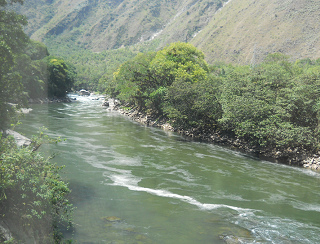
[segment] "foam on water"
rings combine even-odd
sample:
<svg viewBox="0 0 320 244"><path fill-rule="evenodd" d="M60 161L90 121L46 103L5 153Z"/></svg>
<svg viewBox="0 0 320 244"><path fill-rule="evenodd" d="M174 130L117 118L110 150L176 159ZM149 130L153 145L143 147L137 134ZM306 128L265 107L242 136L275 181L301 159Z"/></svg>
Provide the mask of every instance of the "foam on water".
<svg viewBox="0 0 320 244"><path fill-rule="evenodd" d="M320 206L318 204L314 204L298 203L294 203L293 206L294 208L299 209L305 211L311 211L320 212Z"/></svg>
<svg viewBox="0 0 320 244"><path fill-rule="evenodd" d="M131 175L110 175L109 177L113 182L113 183L109 185L122 186L128 188L129 190L150 193L150 194L162 197L177 199L195 206L202 210L211 210L221 208L227 208L240 212L246 212L248 211L251 212L255 210L249 209L241 208L223 204L210 204L202 203L193 198L189 196L176 194L166 190L162 189L154 189L143 187L138 186L138 184L141 180L141 178L137 178Z"/></svg>
<svg viewBox="0 0 320 244"><path fill-rule="evenodd" d="M90 240L92 233L105 234L105 226L100 232L100 216L108 214L123 217L121 224L137 224L136 228L150 226L147 233L155 239L155 243L209 243L216 234L212 227L221 224L235 229L233 236L238 237L237 230L243 228L252 234L253 239L245 240L241 243L319 243L320 226L318 221L320 212L319 197L319 173L301 168L295 168L254 159L250 156L211 144L189 141L176 134L171 134L157 129L128 126L128 118L107 118L120 116L115 112L107 111L99 105L103 100L92 100L92 96L86 97L75 96L76 102L65 104L50 104L37 111L38 105L27 117L30 122L24 124L24 132L36 131L45 124L49 128L48 135L68 139L56 146L55 151L58 155L55 160L59 160L61 154L66 163L68 175L76 184L74 190L80 189L81 199L87 199L78 205L79 213L87 213L78 216L76 239L80 242L101 243L102 238L98 237L94 240ZM217 221L209 225L203 217L212 215ZM129 237L128 232L119 231L116 240ZM201 229L210 228L207 233L211 239L206 239L206 234L198 235ZM157 237L168 235L169 242L157 239ZM189 242L179 242L181 236L187 236ZM190 229L184 227L186 222L190 223ZM80 226L88 224L87 231ZM119 225L114 225L107 231L112 234L112 228ZM177 204L172 209L166 205ZM88 191L92 197L88 199ZM163 216L165 210L167 215Z"/></svg>

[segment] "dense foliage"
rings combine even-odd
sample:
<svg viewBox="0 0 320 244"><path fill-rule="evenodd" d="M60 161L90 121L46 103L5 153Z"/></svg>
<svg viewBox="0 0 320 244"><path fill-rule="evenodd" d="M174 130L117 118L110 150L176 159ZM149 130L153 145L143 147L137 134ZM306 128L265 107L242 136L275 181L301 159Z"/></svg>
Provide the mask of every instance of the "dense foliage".
<svg viewBox="0 0 320 244"><path fill-rule="evenodd" d="M22 4L22 0L0 0L0 221L8 227L16 240L10 240L2 235L4 226L0 226L0 242L11 243L61 243L62 237L58 226L71 224L71 218L72 206L68 201L66 197L70 191L66 183L62 181L58 173L62 169L50 163L48 159L43 158L36 150L40 145L40 141L35 139L29 147L23 148L18 148L14 139L8 136L6 132L16 118L16 110L23 106L26 106L28 98L45 98L49 96L65 96L65 92L70 89L74 79L74 71L63 60L49 56L46 47L40 43L30 41L23 31L23 27L26 23L24 16L19 15L7 9L7 5L18 2Z"/></svg>
<svg viewBox="0 0 320 244"><path fill-rule="evenodd" d="M58 97L65 97L66 91L70 91L76 79L76 74L74 66L59 57L49 56L47 48L44 44L30 39L27 44L20 54L15 59L15 63L12 69L13 72L19 74L21 86L23 90L23 94L16 94L27 99L47 98Z"/></svg>
<svg viewBox="0 0 320 244"><path fill-rule="evenodd" d="M111 77L116 70L119 65L124 62L134 57L138 53L128 48L121 48L121 49L105 51L100 53L94 53L90 51L81 51L72 53L68 56L62 56L68 63L72 63L76 69L77 75L76 79L73 85L73 89L77 91L81 89L85 89L91 91L98 91L103 92L106 88L104 83L99 81L103 77Z"/></svg>
<svg viewBox="0 0 320 244"><path fill-rule="evenodd" d="M186 81L184 82L195 83L201 79L205 79L208 68L203 54L190 44L182 43L174 43L156 53L139 54L134 58L122 64L118 70L114 74L114 79L111 81L106 80L108 87L107 92L113 96L117 96L121 100L135 106L140 110L144 110L148 109L159 114L163 113L163 106L164 98L167 92L167 88L175 82Z"/></svg>
<svg viewBox="0 0 320 244"><path fill-rule="evenodd" d="M12 102L12 98L13 94L17 94L15 101L19 106L26 102L18 95L23 93L23 86L21 85L19 73L11 72L16 56L21 53L26 44L27 44L28 38L23 31L23 27L27 22L23 15L19 15L11 11L6 10L7 5L16 2L22 2L17 0L8 1L4 0L0 0L0 118L1 116L0 125L0 130L9 124L14 112L14 107L8 102Z"/></svg>
<svg viewBox="0 0 320 244"><path fill-rule="evenodd" d="M239 137L251 142L251 144L260 147L273 147L281 149L291 149L298 147L313 150L318 149L319 145L319 114L320 110L319 95L320 94L319 65L318 61L304 60L298 61L294 63L289 62L286 56L279 54L270 54L263 63L254 68L246 67L233 67L226 71L224 79L224 84L220 87L221 93L220 100L223 110L223 115L219 122L223 129L232 131Z"/></svg>
<svg viewBox="0 0 320 244"><path fill-rule="evenodd" d="M12 231L16 240L23 240L28 243L32 243L34 239L37 243L60 243L61 239L59 228L63 225L69 226L71 222L72 205L68 201L66 197L70 191L67 184L62 181L58 173L62 168L54 165L44 158L38 153L33 150L39 146L36 141L28 147L24 148L18 148L15 143L14 139L10 137L4 138L0 132L0 214L0 218L9 224L15 227Z"/></svg>
<svg viewBox="0 0 320 244"><path fill-rule="evenodd" d="M189 44L183 43L175 43L155 53L141 54L121 65L112 80L105 80L108 85L107 93L119 99L125 104L148 113L169 119L177 129L198 131L198 133L219 132L247 141L250 145L258 150L274 149L281 150L293 150L297 148L313 151L319 149L320 89L320 61L304 60L299 60L293 63L286 56L277 53L269 55L264 62L254 67L246 66L235 66L223 64L212 65L209 70L201 52Z"/></svg>
<svg viewBox="0 0 320 244"><path fill-rule="evenodd" d="M59 58L49 57L47 60L47 67L49 75L48 84L47 82L48 90L48 96L51 97L65 97L68 91L69 92L70 92L74 82L76 73L73 67L73 66L67 64L64 60Z"/></svg>

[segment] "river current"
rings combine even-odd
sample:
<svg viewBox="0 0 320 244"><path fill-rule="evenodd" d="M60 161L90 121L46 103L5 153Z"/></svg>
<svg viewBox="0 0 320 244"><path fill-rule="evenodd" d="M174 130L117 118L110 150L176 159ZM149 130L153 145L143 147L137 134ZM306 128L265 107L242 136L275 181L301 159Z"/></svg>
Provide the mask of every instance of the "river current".
<svg viewBox="0 0 320 244"><path fill-rule="evenodd" d="M65 166L62 176L70 185L72 192L70 197L76 208L74 215L74 229L64 234L67 238L71 238L78 243L152 243L163 244L224 243L320 243L320 174L312 171L260 160L245 154L216 145L203 142L191 141L173 132L167 132L157 128L143 126L116 112L107 110L101 106L102 100L93 100L93 96L85 97L75 96L78 100L65 104L61 103L31 106L33 110L22 119L22 125L18 126L17 130L27 136L37 133L40 127L47 127L47 135L67 139L57 144L41 146L43 153L56 154L52 161Z"/></svg>

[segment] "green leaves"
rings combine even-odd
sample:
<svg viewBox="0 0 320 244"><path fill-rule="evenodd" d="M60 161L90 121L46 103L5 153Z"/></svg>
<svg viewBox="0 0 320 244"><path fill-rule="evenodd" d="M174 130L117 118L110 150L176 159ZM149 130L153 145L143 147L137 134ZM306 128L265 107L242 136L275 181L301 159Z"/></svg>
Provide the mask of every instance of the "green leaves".
<svg viewBox="0 0 320 244"><path fill-rule="evenodd" d="M196 82L201 79L205 79L208 71L207 65L204 59L204 55L201 51L197 49L192 45L188 43L176 42L178 43L173 43L162 50L157 52L156 56L152 61L150 65L151 70L160 81L162 86L170 86L175 80L182 79L188 82Z"/></svg>
<svg viewBox="0 0 320 244"><path fill-rule="evenodd" d="M23 99L19 99L24 95L21 86L20 77L16 74L12 72L12 68L14 65L16 56L22 51L28 41L28 37L23 31L23 27L26 23L26 18L11 11L9 11L5 8L8 3L19 2L22 1L6 1L2 0L0 3L0 119L0 130L3 130L11 124L11 120L14 114L14 108L8 103L13 102L18 104L18 106L23 104Z"/></svg>
<svg viewBox="0 0 320 244"><path fill-rule="evenodd" d="M285 150L297 147L312 151L319 150L320 112L320 68L318 61L304 60L291 63L287 56L277 53L269 55L264 62L254 67L219 64L211 67L210 72L204 59L203 53L188 43L174 43L164 49L152 54L139 54L133 59L123 64L114 75L112 85L111 94L128 104L157 116L163 116L169 119L174 126L179 129L197 131L198 133L220 131L245 140L253 146L262 150L267 149Z"/></svg>
<svg viewBox="0 0 320 244"><path fill-rule="evenodd" d="M16 147L13 138L2 138L0 140L0 194L1 214L13 219L19 220L19 224L22 229L25 228L36 231L41 243L52 243L47 238L55 238L55 243L59 243L59 236L55 234L57 230L58 225L71 223L71 214L74 207L68 201L67 196L70 191L67 184L60 178L59 173L62 167L58 167L50 162L34 151L34 145L20 149Z"/></svg>
<svg viewBox="0 0 320 244"><path fill-rule="evenodd" d="M302 63L291 64L284 55L274 54L268 57L265 62L252 69L245 67L237 67L227 71L221 88L221 102L223 109L223 115L219 122L224 130L233 131L237 137L245 139L253 145L264 148L274 148L283 149L297 147L303 147L311 150L315 150L317 146L317 137L315 129L318 127L318 119L316 110L319 94L320 96L317 79L317 75L313 74L307 75L310 71L310 63L307 62L305 67Z"/></svg>
<svg viewBox="0 0 320 244"><path fill-rule="evenodd" d="M66 63L63 59L52 57L48 57L47 60L48 70L49 74L48 89L48 93L49 97L65 97L66 93L70 91L73 85L75 78L75 71L72 66Z"/></svg>
<svg viewBox="0 0 320 244"><path fill-rule="evenodd" d="M208 69L203 53L190 44L177 42L155 53L138 54L136 57L122 64L114 75L113 81L108 86L107 91L110 95L115 96L124 102L134 106L141 110L148 111L158 115L159 116L163 114L167 92L172 84L179 81L191 83L195 83L206 78Z"/></svg>

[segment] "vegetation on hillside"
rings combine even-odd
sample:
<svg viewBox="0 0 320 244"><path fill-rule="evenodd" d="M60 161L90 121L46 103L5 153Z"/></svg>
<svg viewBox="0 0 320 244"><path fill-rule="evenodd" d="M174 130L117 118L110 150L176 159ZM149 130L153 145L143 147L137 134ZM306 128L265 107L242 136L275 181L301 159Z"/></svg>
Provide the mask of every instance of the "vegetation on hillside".
<svg viewBox="0 0 320 244"><path fill-rule="evenodd" d="M72 206L66 198L70 191L66 183L62 181L58 173L62 169L54 165L35 151L43 142L43 138L33 140L32 144L25 148L18 148L13 138L7 135L7 131L15 122L17 111L21 106L26 106L28 98L41 98L50 96L65 96L66 90L71 88L74 73L63 60L49 57L46 47L40 43L30 41L23 31L23 27L26 23L25 17L7 9L7 5L18 2L22 4L22 0L0 0L0 105L0 219L13 235L13 239L8 240L8 236L3 235L4 226L0 226L0 243L61 243L61 234L59 229L63 224L70 225L71 221L70 215L72 211ZM39 135L43 137L43 132Z"/></svg>
<svg viewBox="0 0 320 244"><path fill-rule="evenodd" d="M105 89L104 84L98 81L103 77L112 77L113 72L115 72L118 66L122 63L134 57L138 53L128 48L124 48L122 49L106 51L99 53L93 53L89 51L76 52L64 57L64 59L73 64L76 69L77 75L76 79L73 85L73 89L77 91L81 89L85 89L91 91L98 91L103 92Z"/></svg>
<svg viewBox="0 0 320 244"><path fill-rule="evenodd" d="M320 41L317 37L320 30L320 25L316 15L320 10L320 6L317 0L284 1L272 0L262 0L258 1L246 0L232 0L210 20L204 29L194 38L190 42L198 48L203 49L206 55L206 60L211 63L216 60L236 64L242 64L261 63L269 53L280 52L290 56L291 60L307 58L316 59L320 57L320 52L318 48Z"/></svg>
<svg viewBox="0 0 320 244"><path fill-rule="evenodd" d="M169 119L176 129L192 131L196 134L211 133L217 132L247 141L254 148L258 151L279 150L293 151L297 148L312 152L319 150L320 88L320 61L307 59L290 62L288 57L280 53L270 54L261 64L254 66L234 66L230 64L218 64L208 67L201 52L190 44L182 43L175 43L155 53L139 54L134 58L120 66L113 79L104 81L108 84L107 93L116 98L120 99L124 105L133 107L141 111Z"/></svg>
<svg viewBox="0 0 320 244"><path fill-rule="evenodd" d="M97 52L131 46L160 36L159 33L163 31L161 38L163 41L162 46L173 41L188 41L199 31L205 26L215 13L223 4L227 0L203 0L199 1L187 0L142 0L136 1L124 0L110 1L106 0L92 1L75 0L71 2L62 0L52 1L29 0L22 6L16 6L15 8L18 12L26 15L30 23L26 28L26 32L34 39L43 42L58 52L54 52L55 55L62 55L64 52L86 50Z"/></svg>
<svg viewBox="0 0 320 244"><path fill-rule="evenodd" d="M61 227L68 228L72 225L72 216L73 208L72 204L68 201L67 196L70 191L67 184L60 178L59 173L62 168L51 163L48 158L44 158L34 150L39 147L44 141L43 132L38 139L34 138L33 143L29 146L25 148L18 148L15 141L12 137L5 137L0 133L0 220L10 226L10 230L13 236L10 243L45 243L62 243L62 235L60 231ZM0 242L9 241L0 233Z"/></svg>
<svg viewBox="0 0 320 244"><path fill-rule="evenodd" d="M71 5L67 0L51 1L29 0L23 5L14 5L13 9L27 16L29 24L24 28L29 35L36 40L43 41L49 48L51 54L62 58L70 64L74 65L78 74L74 89L79 90L83 88L92 91L98 91L102 92L105 88L102 82L98 82L102 76L112 77L112 73L116 71L117 66L135 56L140 47L147 48L151 51L156 51L170 43L179 41L190 42L205 53L207 62L212 63L216 61L230 62L234 64L256 64L261 62L268 53L279 52L289 54L292 60L305 57L318 58L317 41L316 34L320 28L315 15L320 7L315 0L305 3L296 2L262 1L253 3L248 0L237 0L231 1L225 6L226 0L209 0L191 1L173 0L169 1L141 0L133 2L127 0L121 1L90 1L74 0Z"/></svg>
<svg viewBox="0 0 320 244"><path fill-rule="evenodd" d="M157 48L161 48L170 43L179 41L190 42L205 53L207 62L221 61L236 64L260 63L268 53L281 52L289 55L293 60L304 58L318 58L320 54L318 49L319 43L317 36L320 30L318 15L320 6L316 0L289 1L267 0L256 1L248 0L231 0L225 6L226 0L169 0L140 0L136 1L124 0L111 1L105 0L95 1L73 0L72 2L61 0L53 1L29 0L22 6L13 7L28 17L29 25L25 27L27 34L36 40L44 42L50 49L51 54L61 56L72 53L99 52L126 47L131 47L137 44L157 40Z"/></svg>
<svg viewBox="0 0 320 244"><path fill-rule="evenodd" d="M70 92L76 79L76 72L73 65L63 60L62 58L49 55L47 48L44 44L31 40L29 40L26 46L16 58L12 71L19 75L20 84L21 82L24 93L18 95L26 99L51 98L55 97L62 98L66 96L66 92Z"/></svg>

